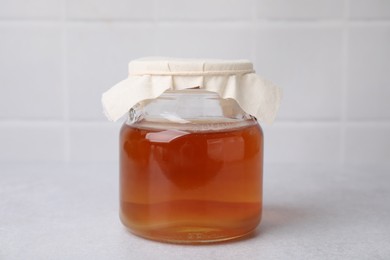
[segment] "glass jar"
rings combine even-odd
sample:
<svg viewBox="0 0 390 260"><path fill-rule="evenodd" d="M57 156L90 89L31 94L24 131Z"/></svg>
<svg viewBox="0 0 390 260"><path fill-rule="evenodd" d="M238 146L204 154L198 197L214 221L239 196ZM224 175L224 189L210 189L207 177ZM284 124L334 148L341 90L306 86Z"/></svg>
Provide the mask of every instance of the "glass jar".
<svg viewBox="0 0 390 260"><path fill-rule="evenodd" d="M242 110L234 99L223 99L216 93L200 89L166 90L159 98L141 101L131 109L120 133L120 218L124 225L135 234L149 239L179 243L203 243L229 240L245 236L255 229L261 220L262 204L263 133L256 119Z"/></svg>

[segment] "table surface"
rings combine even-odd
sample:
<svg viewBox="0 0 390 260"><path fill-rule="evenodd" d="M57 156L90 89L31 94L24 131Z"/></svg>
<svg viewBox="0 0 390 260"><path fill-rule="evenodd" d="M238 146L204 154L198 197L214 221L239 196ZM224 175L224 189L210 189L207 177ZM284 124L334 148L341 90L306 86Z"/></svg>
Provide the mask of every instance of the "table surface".
<svg viewBox="0 0 390 260"><path fill-rule="evenodd" d="M253 236L244 240L234 242L197 246L160 243L139 238L127 232L120 222L118 216L118 168L116 163L93 163L53 164L38 163L22 164L11 163L0 165L0 259L171 259L381 259L390 259L390 165L361 165L347 166L313 165L266 165L264 179L264 209L262 223Z"/></svg>

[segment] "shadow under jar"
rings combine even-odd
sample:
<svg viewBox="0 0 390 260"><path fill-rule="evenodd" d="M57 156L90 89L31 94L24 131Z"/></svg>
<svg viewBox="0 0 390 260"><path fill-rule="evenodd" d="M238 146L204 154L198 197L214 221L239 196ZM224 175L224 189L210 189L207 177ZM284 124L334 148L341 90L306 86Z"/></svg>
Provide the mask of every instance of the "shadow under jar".
<svg viewBox="0 0 390 260"><path fill-rule="evenodd" d="M263 133L255 118L245 113L233 99L221 99L216 93L198 89L188 89L177 91L166 91L158 98L140 102L130 110L128 120L123 124L120 135L120 215L122 223L134 234L150 239L178 243L207 243L235 239L249 234L260 223L262 207Z"/></svg>

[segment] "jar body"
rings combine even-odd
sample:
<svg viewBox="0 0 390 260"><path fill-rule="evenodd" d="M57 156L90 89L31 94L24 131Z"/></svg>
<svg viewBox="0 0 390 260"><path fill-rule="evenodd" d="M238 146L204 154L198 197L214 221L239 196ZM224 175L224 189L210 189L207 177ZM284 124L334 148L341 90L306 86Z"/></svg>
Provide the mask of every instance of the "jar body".
<svg viewBox="0 0 390 260"><path fill-rule="evenodd" d="M133 114L133 118L124 124L121 130L120 139L120 216L123 223L130 231L140 236L156 240L180 243L202 243L228 240L243 236L255 229L261 220L262 202L263 134L256 120L248 115L244 115L233 101L228 104L213 95L213 102L202 102L209 94L191 92L184 95L191 97L184 100L185 107L189 112L177 111L184 98L171 97L157 105L157 114L165 116L159 118L154 111L153 104ZM232 114L239 115L232 118Z"/></svg>

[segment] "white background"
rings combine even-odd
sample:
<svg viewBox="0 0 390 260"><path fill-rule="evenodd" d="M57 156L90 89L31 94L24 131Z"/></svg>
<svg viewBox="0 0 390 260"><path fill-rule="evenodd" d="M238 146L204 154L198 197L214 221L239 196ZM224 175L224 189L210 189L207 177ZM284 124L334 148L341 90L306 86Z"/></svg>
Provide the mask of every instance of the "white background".
<svg viewBox="0 0 390 260"><path fill-rule="evenodd" d="M135 1L131 0L0 0L0 161L117 161L117 141L120 124L107 122L103 115L100 100L101 93L127 76L127 63L132 59L144 56L162 56L224 58L245 58L254 61L256 72L284 88L284 100L276 123L272 127L264 126L266 136L265 159L267 163L377 163L389 160L390 154L390 0L196 0Z"/></svg>
<svg viewBox="0 0 390 260"><path fill-rule="evenodd" d="M390 163L390 0L103 0L0 0L0 259L205 259L390 259L390 202ZM127 76L127 61L144 56L163 56L225 58L245 58L254 61L256 72L284 88L284 99L276 124L265 127L264 212L260 228L248 239L232 243L196 247L154 243L129 234L118 221L118 133L121 123L106 122L99 99L104 91Z"/></svg>

